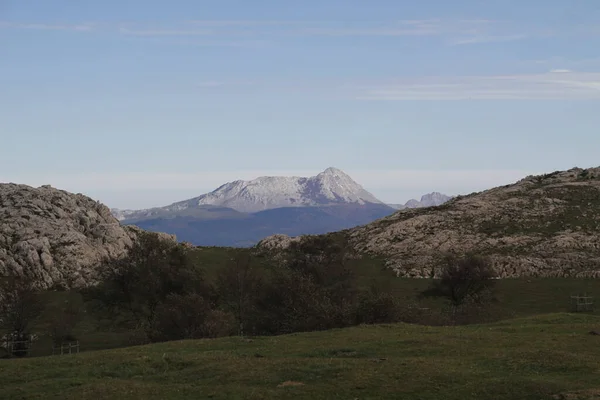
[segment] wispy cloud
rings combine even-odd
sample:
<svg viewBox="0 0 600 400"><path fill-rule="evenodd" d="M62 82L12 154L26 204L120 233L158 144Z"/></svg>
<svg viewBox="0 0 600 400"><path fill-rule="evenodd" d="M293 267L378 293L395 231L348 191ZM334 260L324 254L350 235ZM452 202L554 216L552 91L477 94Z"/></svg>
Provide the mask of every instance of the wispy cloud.
<svg viewBox="0 0 600 400"><path fill-rule="evenodd" d="M125 36L150 37L171 37L192 38L202 36L208 36L230 40L238 38L253 39L282 40L287 37L326 37L330 38L361 37L375 38L379 37L416 38L423 37L434 38L443 44L451 46L501 43L540 37L551 37L561 35L599 35L598 29L584 29L580 27L567 27L558 32L548 28L521 25L507 21L497 21L486 19L465 19L431 18L414 20L357 21L257 20L196 20L182 21L169 24L152 24L141 22L91 24L87 23L75 24L63 24L0 22L0 28L39 30L58 30L83 32L92 30L104 33L117 33Z"/></svg>
<svg viewBox="0 0 600 400"><path fill-rule="evenodd" d="M247 86L255 84L253 82L243 81L223 81L207 80L209 81L204 81L198 82L195 86L203 88L212 88L232 86Z"/></svg>
<svg viewBox="0 0 600 400"><path fill-rule="evenodd" d="M68 31L85 32L92 31L96 25L91 23L81 24L58 24L36 23L26 23L6 22L0 21L0 28L8 28L24 30L54 31Z"/></svg>
<svg viewBox="0 0 600 400"><path fill-rule="evenodd" d="M555 70L547 73L523 75L491 76L435 77L406 80L370 86L355 87L355 98L361 100L399 101L404 100L453 100L536 99L578 99L593 100L600 99L600 72L570 72L566 70Z"/></svg>
<svg viewBox="0 0 600 400"><path fill-rule="evenodd" d="M166 25L146 24L141 22L124 24L102 24L102 32L116 31L122 35L149 37L158 36L225 36L229 37L244 36L308 36L339 37L362 36L367 37L438 36L448 38L455 44L480 43L507 40L516 40L517 35L502 33L501 28L496 22L484 19L454 20L434 18L419 20L375 21L313 21L283 20L194 20ZM93 24L55 25L49 24L31 24L7 22L0 22L0 27L22 29L86 31L93 29Z"/></svg>
<svg viewBox="0 0 600 400"><path fill-rule="evenodd" d="M287 26L304 25L314 23L314 22L303 21L285 20L193 20L188 22L198 26L223 27L238 27L261 26Z"/></svg>
<svg viewBox="0 0 600 400"><path fill-rule="evenodd" d="M450 44L453 45L481 44L490 43L496 43L507 42L525 39L529 36L525 34L512 34L514 35L496 36L489 36L485 35L468 37L469 38L463 38L450 40Z"/></svg>
<svg viewBox="0 0 600 400"><path fill-rule="evenodd" d="M182 30L174 29L176 30L164 29L136 29L120 28L119 31L120 33L125 35L140 36L205 36L214 35L215 32L208 30Z"/></svg>

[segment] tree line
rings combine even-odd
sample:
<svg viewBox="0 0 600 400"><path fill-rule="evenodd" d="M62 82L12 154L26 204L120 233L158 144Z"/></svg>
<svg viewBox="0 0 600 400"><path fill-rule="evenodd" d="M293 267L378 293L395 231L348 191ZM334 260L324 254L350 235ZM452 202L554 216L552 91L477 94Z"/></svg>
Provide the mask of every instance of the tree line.
<svg viewBox="0 0 600 400"><path fill-rule="evenodd" d="M110 319L115 326L135 333L141 343L235 335L247 336L272 335L346 327L354 325L399 322L417 322L414 313L393 294L373 285L366 288L358 280L350 265L351 252L343 239L320 236L310 236L294 243L275 260L246 250L236 252L224 267L215 268L198 263L189 248L162 240L156 235L146 233L141 235L125 258L105 265L101 270L100 283L72 296L51 311L54 315L48 328L55 343L76 339L73 332L83 313L83 304L99 318ZM455 257L447 257L442 264L441 275L423 295L446 298L451 306L453 321L459 321L464 309L483 304L491 299L494 275L488 261L476 256ZM24 339L31 334L31 322L43 311L34 289L17 279L8 279L0 287L0 295L4 300L0 305L0 328L15 339Z"/></svg>

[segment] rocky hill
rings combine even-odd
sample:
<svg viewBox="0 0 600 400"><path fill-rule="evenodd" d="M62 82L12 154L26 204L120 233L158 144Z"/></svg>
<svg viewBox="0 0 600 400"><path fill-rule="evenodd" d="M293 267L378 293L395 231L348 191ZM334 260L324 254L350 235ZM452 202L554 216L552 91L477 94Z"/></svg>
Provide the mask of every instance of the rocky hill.
<svg viewBox="0 0 600 400"><path fill-rule="evenodd" d="M354 249L360 252L384 257L389 267L394 269L398 276L413 277L438 276L439 259L448 252L488 254L501 277L534 276L587 276L600 277L600 168L583 169L575 168L567 171L560 171L540 176L529 176L514 184L455 198L440 206L402 210L367 225L343 231ZM278 235L262 241L260 247L284 247L290 240Z"/></svg>
<svg viewBox="0 0 600 400"><path fill-rule="evenodd" d="M99 266L103 261L124 256L140 229L121 226L118 220L112 216L109 208L81 194L73 194L47 186L36 188L24 185L10 184L0 184L0 274L14 273L24 276L44 288L60 285L79 287L93 283Z"/></svg>

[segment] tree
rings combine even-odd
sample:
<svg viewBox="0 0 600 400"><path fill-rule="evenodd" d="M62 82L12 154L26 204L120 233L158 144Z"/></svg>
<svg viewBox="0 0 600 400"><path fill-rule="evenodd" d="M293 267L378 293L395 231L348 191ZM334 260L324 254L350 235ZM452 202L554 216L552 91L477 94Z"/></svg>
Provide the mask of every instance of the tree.
<svg viewBox="0 0 600 400"><path fill-rule="evenodd" d="M355 307L359 293L356 284L355 276L349 265L350 249L345 237L320 235L318 236L308 236L297 242L293 242L288 251L288 268L301 276L305 282L292 290L300 298L306 298L306 305L313 304L311 319L315 321L314 329L326 329L347 326L352 324L355 318ZM299 288L303 288L310 293L297 293Z"/></svg>
<svg viewBox="0 0 600 400"><path fill-rule="evenodd" d="M77 325L83 318L84 310L84 306L83 299L80 293L74 292L70 292L66 295L66 299L59 305L55 305L49 310L49 314L53 317L50 323L50 333L54 343L60 345L65 342L78 340L77 339L74 332Z"/></svg>
<svg viewBox="0 0 600 400"><path fill-rule="evenodd" d="M252 256L246 251L238 253L229 264L219 271L217 278L217 288L220 304L234 315L239 329L238 334L243 337L247 329L252 329L252 322L255 321L256 308L258 299L261 294L263 285L263 278L255 266L252 265Z"/></svg>
<svg viewBox="0 0 600 400"><path fill-rule="evenodd" d="M123 313L128 314L130 322L134 322L136 326L145 332L148 338L161 336L156 333L158 313L160 305L170 302L171 308L174 304L185 304L181 297L175 301L173 296L179 295L186 299L188 295L200 295L207 301L211 296L210 287L204 281L202 272L189 257L189 252L184 246L162 239L157 235L152 233L141 233L126 257L111 265L107 265L103 272L102 283L91 291L91 297L98 300L109 311L113 314Z"/></svg>
<svg viewBox="0 0 600 400"><path fill-rule="evenodd" d="M0 327L5 335L13 341L18 343L12 349L12 355L17 356L25 356L29 346L25 343L31 335L31 328L32 322L43 312L43 306L40 300L37 292L24 278L13 276L8 276L0 279Z"/></svg>
<svg viewBox="0 0 600 400"><path fill-rule="evenodd" d="M204 325L211 308L205 298L198 294L193 293L191 294L170 294L161 302L156 311L156 316L152 322L153 324L150 330L149 337L154 342L161 341L190 339L194 339L204 337Z"/></svg>
<svg viewBox="0 0 600 400"><path fill-rule="evenodd" d="M422 293L426 296L433 296L446 298L450 303L452 307L453 316L455 316L457 310L468 303L480 305L485 303L492 297L496 274L493 269L489 260L484 257L469 254L462 257L451 255L444 258L440 278L434 282L430 288Z"/></svg>

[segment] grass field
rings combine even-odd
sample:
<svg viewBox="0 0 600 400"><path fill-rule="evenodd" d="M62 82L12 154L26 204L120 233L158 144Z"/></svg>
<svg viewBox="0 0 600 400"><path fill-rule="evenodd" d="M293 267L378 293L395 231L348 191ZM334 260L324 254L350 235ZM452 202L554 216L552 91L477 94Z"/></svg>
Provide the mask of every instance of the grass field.
<svg viewBox="0 0 600 400"><path fill-rule="evenodd" d="M510 320L491 324L456 327L428 327L404 324L365 326L337 330L244 340L236 338L174 342L73 355L0 361L0 398L7 399L321 399L520 399L597 399L600 395L600 336L589 335L589 330L600 330L600 316L559 313Z"/></svg>

